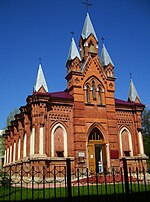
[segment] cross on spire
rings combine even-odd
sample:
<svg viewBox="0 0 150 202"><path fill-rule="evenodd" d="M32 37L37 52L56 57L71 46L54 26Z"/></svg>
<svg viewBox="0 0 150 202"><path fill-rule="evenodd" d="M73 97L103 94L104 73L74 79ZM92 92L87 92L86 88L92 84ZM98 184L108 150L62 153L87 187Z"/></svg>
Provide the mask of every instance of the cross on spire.
<svg viewBox="0 0 150 202"><path fill-rule="evenodd" d="M86 11L88 12L88 7L93 5L89 3L88 4L88 0L85 1L87 2L82 2L82 5L83 3L86 7Z"/></svg>
<svg viewBox="0 0 150 202"><path fill-rule="evenodd" d="M105 41L104 37L101 37L102 43L103 45L104 43L104 39Z"/></svg>
<svg viewBox="0 0 150 202"><path fill-rule="evenodd" d="M42 59L43 58L39 57L39 64L41 64Z"/></svg>
<svg viewBox="0 0 150 202"><path fill-rule="evenodd" d="M132 73L130 73L130 79L132 79Z"/></svg>
<svg viewBox="0 0 150 202"><path fill-rule="evenodd" d="M72 37L74 37L74 33L75 34L72 30L70 33L71 33Z"/></svg>

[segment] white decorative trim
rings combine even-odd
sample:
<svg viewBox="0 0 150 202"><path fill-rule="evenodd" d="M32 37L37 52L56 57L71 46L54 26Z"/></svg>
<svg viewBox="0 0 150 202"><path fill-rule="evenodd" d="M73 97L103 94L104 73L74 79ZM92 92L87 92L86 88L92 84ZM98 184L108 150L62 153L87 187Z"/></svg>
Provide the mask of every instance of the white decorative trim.
<svg viewBox="0 0 150 202"><path fill-rule="evenodd" d="M51 157L54 157L54 136L55 130L59 127L61 127L63 131L64 143L64 157L67 157L68 153L67 148L67 133L65 127L61 124L59 123L55 125L52 130L51 137Z"/></svg>
<svg viewBox="0 0 150 202"><path fill-rule="evenodd" d="M44 153L44 127L40 127L39 141L39 154L43 155Z"/></svg>
<svg viewBox="0 0 150 202"><path fill-rule="evenodd" d="M10 157L9 160L11 164L12 161L12 145L10 145Z"/></svg>
<svg viewBox="0 0 150 202"><path fill-rule="evenodd" d="M32 130L30 136L30 156L33 155L34 155L34 149L35 145L34 141L35 137L35 128L32 128Z"/></svg>
<svg viewBox="0 0 150 202"><path fill-rule="evenodd" d="M107 164L107 168L110 169L110 155L109 144L107 142L106 147L106 152Z"/></svg>
<svg viewBox="0 0 150 202"><path fill-rule="evenodd" d="M13 163L16 159L16 155L15 157L16 153L16 142L14 142L13 153Z"/></svg>
<svg viewBox="0 0 150 202"><path fill-rule="evenodd" d="M5 148L4 160L4 166L7 162L7 152Z"/></svg>
<svg viewBox="0 0 150 202"><path fill-rule="evenodd" d="M86 161L87 167L88 169L89 167L89 159L88 146L88 142L86 142L86 155L87 163Z"/></svg>
<svg viewBox="0 0 150 202"><path fill-rule="evenodd" d="M143 155L144 153L144 151L143 140L141 131L138 132L138 136L139 150L140 154Z"/></svg>
<svg viewBox="0 0 150 202"><path fill-rule="evenodd" d="M20 139L19 137L18 144L18 161L20 158Z"/></svg>
<svg viewBox="0 0 150 202"><path fill-rule="evenodd" d="M26 147L27 141L26 143L27 138L25 133L23 141L23 157L26 157Z"/></svg>
<svg viewBox="0 0 150 202"><path fill-rule="evenodd" d="M9 146L7 149L7 163L9 163Z"/></svg>
<svg viewBox="0 0 150 202"><path fill-rule="evenodd" d="M84 44L84 47L88 47L88 45L87 40Z"/></svg>
<svg viewBox="0 0 150 202"><path fill-rule="evenodd" d="M133 155L133 150L132 143L132 139L130 131L125 127L123 127L120 131L119 135L120 147L120 153L122 157L123 155L122 142L122 133L125 129L128 133L129 147L131 152L130 153L132 157Z"/></svg>

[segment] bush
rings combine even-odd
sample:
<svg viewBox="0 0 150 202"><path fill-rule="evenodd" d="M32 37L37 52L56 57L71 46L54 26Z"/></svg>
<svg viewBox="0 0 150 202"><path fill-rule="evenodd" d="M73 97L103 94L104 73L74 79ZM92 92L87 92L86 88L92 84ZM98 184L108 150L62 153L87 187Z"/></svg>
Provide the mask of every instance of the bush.
<svg viewBox="0 0 150 202"><path fill-rule="evenodd" d="M8 174L7 173L2 171L0 174L0 186L3 187L7 187L11 186L11 180Z"/></svg>

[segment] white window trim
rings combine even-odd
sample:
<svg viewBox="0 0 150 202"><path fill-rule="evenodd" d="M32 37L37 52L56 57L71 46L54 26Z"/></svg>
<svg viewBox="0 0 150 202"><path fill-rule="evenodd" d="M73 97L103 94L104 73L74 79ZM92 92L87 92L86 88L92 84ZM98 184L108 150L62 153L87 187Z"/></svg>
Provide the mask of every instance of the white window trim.
<svg viewBox="0 0 150 202"><path fill-rule="evenodd" d="M67 146L67 133L65 127L61 124L59 123L55 125L52 130L51 137L51 157L54 157L54 136L55 132L58 127L61 127L63 131L64 145L64 157L67 157L68 153Z"/></svg>
<svg viewBox="0 0 150 202"><path fill-rule="evenodd" d="M129 147L131 152L130 153L131 156L133 156L133 150L132 143L132 139L130 131L125 127L123 127L120 131L119 137L120 143L120 153L122 157L123 155L122 142L122 133L125 129L128 133Z"/></svg>

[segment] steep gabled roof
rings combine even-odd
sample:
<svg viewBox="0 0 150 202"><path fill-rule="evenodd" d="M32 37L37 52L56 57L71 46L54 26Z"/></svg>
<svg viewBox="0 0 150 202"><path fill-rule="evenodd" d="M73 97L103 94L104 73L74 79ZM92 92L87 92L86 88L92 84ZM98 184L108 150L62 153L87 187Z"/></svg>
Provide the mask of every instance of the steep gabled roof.
<svg viewBox="0 0 150 202"><path fill-rule="evenodd" d="M43 73L42 66L43 65L39 64L38 72L35 86L34 87L34 92L38 92L42 86L44 88L47 93L48 91L48 89L45 78Z"/></svg>
<svg viewBox="0 0 150 202"><path fill-rule="evenodd" d="M83 39L84 39L88 38L90 34L93 34L97 41L98 41L97 37L92 24L89 14L87 13L83 28L82 30L82 34L81 35Z"/></svg>
<svg viewBox="0 0 150 202"><path fill-rule="evenodd" d="M111 59L109 54L108 53L104 44L103 44L101 53L100 58L100 59L102 66L106 66L110 64L114 67L114 65Z"/></svg>
<svg viewBox="0 0 150 202"><path fill-rule="evenodd" d="M71 43L69 51L67 60L72 60L76 57L78 57L80 61L81 59L81 58L76 45L73 36L71 42Z"/></svg>

